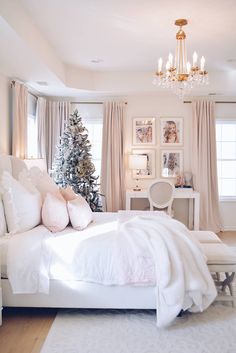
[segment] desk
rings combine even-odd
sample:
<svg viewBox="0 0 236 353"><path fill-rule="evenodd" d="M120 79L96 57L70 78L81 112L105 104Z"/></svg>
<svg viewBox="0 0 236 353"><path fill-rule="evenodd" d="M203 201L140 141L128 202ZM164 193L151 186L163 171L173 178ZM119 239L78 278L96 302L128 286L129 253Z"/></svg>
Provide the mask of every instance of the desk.
<svg viewBox="0 0 236 353"><path fill-rule="evenodd" d="M189 228L190 226L191 213L193 212L193 222L194 224L193 229L195 230L199 230L199 224L200 202L200 196L199 192L193 191L193 189L176 188L174 192L174 199L186 199L193 200L193 208L192 210L192 205L189 201ZM145 188L140 191L135 191L129 188L126 192L126 210L130 210L131 208L131 200L134 198L148 198L148 192Z"/></svg>

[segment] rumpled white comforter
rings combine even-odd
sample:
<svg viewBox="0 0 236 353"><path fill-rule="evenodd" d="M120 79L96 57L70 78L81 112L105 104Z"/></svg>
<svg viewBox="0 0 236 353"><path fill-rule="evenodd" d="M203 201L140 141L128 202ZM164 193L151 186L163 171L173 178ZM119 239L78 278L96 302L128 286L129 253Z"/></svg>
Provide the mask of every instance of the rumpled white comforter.
<svg viewBox="0 0 236 353"><path fill-rule="evenodd" d="M107 231L93 232L81 233L72 230L60 233L56 236L52 236L49 232L38 232L37 236L32 237L28 236L16 237L10 243L8 258L8 276L14 293L33 293L39 291L47 293L49 289L49 278L65 280L82 280L107 285L156 285L157 315L157 327L163 327L167 325L177 316L181 309L189 309L193 311L201 311L207 308L216 296L215 286L207 267L205 258L197 244L185 226L179 222L161 214L148 215L136 216L127 221L111 222L110 227Z"/></svg>

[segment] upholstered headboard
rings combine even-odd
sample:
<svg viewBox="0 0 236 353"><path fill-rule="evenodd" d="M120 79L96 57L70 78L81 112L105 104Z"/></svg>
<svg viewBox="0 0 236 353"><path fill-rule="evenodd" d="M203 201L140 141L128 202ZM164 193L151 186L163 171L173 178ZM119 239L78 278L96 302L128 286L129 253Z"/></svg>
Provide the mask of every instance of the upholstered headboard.
<svg viewBox="0 0 236 353"><path fill-rule="evenodd" d="M5 171L9 172L15 179L19 179L18 178L19 173L24 169L28 169L26 165L23 161L16 157L4 155L0 155L0 178L3 171ZM1 191L0 194L0 236L6 235L5 234L7 230L5 218L3 205L1 195Z"/></svg>
<svg viewBox="0 0 236 353"><path fill-rule="evenodd" d="M2 172L5 171L9 172L15 179L18 179L18 176L20 172L24 169L27 169L27 167L23 160L13 156L4 155L0 155L0 176Z"/></svg>

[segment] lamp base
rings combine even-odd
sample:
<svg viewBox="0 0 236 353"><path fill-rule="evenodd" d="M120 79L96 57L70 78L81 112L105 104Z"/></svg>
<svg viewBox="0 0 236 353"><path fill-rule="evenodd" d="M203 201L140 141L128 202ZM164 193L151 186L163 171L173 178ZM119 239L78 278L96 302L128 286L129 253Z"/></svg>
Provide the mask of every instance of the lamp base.
<svg viewBox="0 0 236 353"><path fill-rule="evenodd" d="M137 187L133 188L133 191L141 191L141 188L136 186Z"/></svg>

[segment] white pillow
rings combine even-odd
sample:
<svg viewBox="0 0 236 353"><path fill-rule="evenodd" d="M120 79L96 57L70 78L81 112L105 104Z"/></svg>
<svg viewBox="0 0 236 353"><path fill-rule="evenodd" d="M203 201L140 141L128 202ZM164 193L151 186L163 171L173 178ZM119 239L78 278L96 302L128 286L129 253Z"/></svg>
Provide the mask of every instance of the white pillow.
<svg viewBox="0 0 236 353"><path fill-rule="evenodd" d="M1 186L3 190L2 196L4 207L7 224L8 232L13 234L26 231L32 229L40 223L41 219L41 198L40 194L34 187L30 181L23 186L20 182L14 179L9 173L5 171L2 175L1 182Z"/></svg>
<svg viewBox="0 0 236 353"><path fill-rule="evenodd" d="M60 199L54 195L49 193L48 193L45 198L42 209L42 222L44 226L48 228L51 232L59 232L66 228L69 222L69 218L67 208L66 201L61 197Z"/></svg>
<svg viewBox="0 0 236 353"><path fill-rule="evenodd" d="M84 198L80 195L76 195L76 198L73 199L69 201L67 201L67 206L71 223L73 228L77 230L81 230L87 227L89 223L93 220L93 213L89 205Z"/></svg>
<svg viewBox="0 0 236 353"><path fill-rule="evenodd" d="M0 194L0 236L6 235L4 234L7 232L6 223L5 217L3 204L2 199Z"/></svg>

